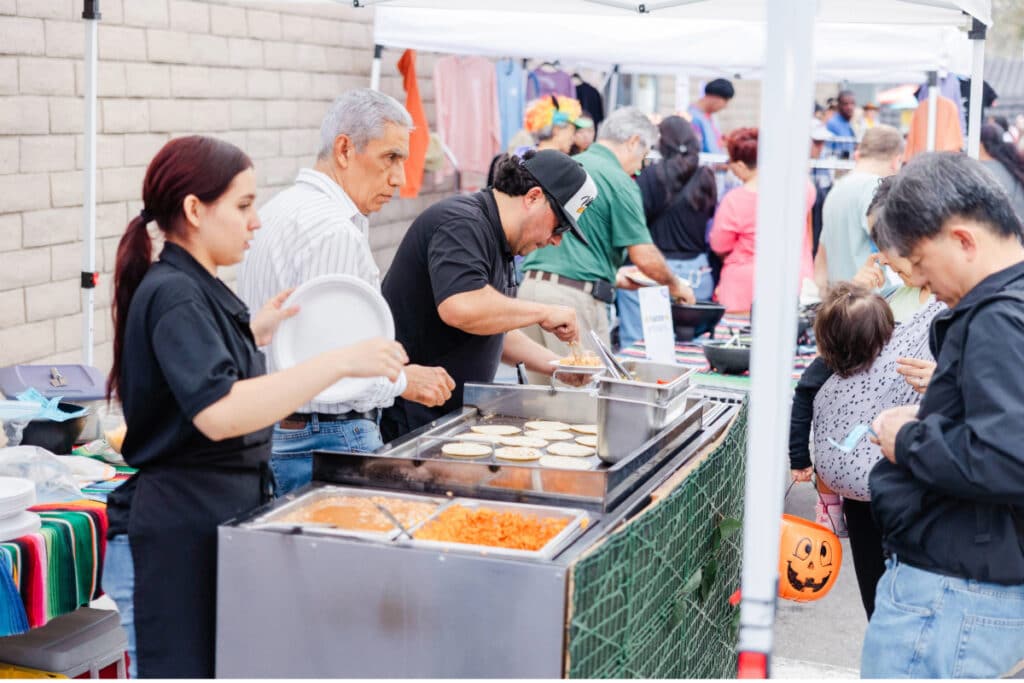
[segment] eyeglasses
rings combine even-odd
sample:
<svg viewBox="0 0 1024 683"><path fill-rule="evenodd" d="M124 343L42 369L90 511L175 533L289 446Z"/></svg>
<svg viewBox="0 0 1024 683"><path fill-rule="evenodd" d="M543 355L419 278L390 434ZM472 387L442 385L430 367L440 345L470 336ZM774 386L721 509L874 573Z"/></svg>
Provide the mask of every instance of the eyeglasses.
<svg viewBox="0 0 1024 683"><path fill-rule="evenodd" d="M558 221L559 221L552 233L552 236L555 237L563 235L571 229L571 225L565 221L560 205L557 202L551 195L545 192L545 196L550 208Z"/></svg>

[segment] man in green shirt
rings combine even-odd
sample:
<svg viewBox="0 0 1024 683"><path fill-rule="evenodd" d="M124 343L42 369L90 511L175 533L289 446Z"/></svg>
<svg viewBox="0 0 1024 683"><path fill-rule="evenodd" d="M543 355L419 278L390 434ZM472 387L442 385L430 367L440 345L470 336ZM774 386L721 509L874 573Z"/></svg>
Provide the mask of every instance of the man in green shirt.
<svg viewBox="0 0 1024 683"><path fill-rule="evenodd" d="M610 343L609 305L614 301L615 287L636 289L637 285L620 271L627 253L635 269L657 283L669 286L672 297L692 304L695 300L692 289L672 272L659 249L653 243L647 225L640 191L632 177L639 172L649 151L658 141L659 131L637 108L623 108L614 112L601 124L598 140L587 151L575 156L597 185L598 195L577 222L588 243L575 239L564 239L561 245L533 252L523 261L524 279L517 296L533 301L570 306L575 309L583 332L589 327L597 332L606 343ZM536 325L524 330L531 338L564 357L568 352L568 346Z"/></svg>

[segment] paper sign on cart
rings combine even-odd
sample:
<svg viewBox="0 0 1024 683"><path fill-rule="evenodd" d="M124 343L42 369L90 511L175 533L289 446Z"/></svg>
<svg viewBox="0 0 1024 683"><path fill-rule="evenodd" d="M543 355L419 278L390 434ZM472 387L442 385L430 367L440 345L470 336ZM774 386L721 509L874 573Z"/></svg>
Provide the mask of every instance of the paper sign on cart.
<svg viewBox="0 0 1024 683"><path fill-rule="evenodd" d="M645 344L646 357L651 361L666 363L675 363L674 346L675 342L671 308L671 301L668 287L664 286L653 287L643 287L637 290L641 312L643 336Z"/></svg>

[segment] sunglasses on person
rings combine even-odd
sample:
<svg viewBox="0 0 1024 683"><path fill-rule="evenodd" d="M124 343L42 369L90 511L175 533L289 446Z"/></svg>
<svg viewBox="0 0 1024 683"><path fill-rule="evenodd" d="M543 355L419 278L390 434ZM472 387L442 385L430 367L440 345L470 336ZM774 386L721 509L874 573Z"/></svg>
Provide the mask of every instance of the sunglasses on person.
<svg viewBox="0 0 1024 683"><path fill-rule="evenodd" d="M559 222L553 230L552 235L554 237L562 236L571 229L571 226L565 219L559 203L549 194L545 192L545 196L550 208Z"/></svg>

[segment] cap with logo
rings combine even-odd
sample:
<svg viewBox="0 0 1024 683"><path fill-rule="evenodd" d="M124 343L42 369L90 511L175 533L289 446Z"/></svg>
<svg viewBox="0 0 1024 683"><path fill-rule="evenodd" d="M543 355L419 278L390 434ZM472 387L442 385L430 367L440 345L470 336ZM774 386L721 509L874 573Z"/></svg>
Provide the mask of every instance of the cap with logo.
<svg viewBox="0 0 1024 683"><path fill-rule="evenodd" d="M598 193L597 187L593 180L579 163L567 155L555 150L542 150L537 152L523 162L524 167L538 182L546 194L554 200L556 212L562 224L568 226L568 231L588 247L589 243L579 228L578 219L596 197Z"/></svg>

